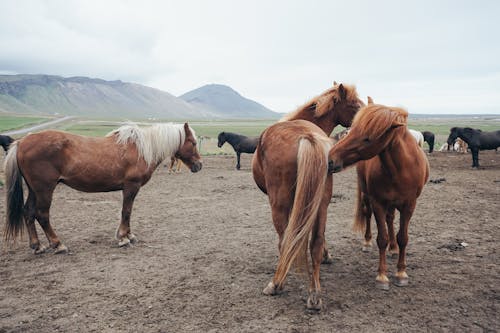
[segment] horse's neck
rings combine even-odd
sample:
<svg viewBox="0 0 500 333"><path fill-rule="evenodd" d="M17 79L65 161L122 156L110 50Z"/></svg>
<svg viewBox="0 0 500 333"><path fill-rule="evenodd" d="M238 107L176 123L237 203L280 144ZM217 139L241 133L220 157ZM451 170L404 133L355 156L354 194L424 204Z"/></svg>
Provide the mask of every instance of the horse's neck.
<svg viewBox="0 0 500 333"><path fill-rule="evenodd" d="M240 135L234 134L230 136L227 136L225 140L233 146L239 142L243 138Z"/></svg>
<svg viewBox="0 0 500 333"><path fill-rule="evenodd" d="M389 145L378 155L382 165L384 171L388 173L393 177L399 174L403 167L406 161L405 157L406 157L408 153L405 145L408 140L414 140L412 135L408 131L408 138L401 137L397 137L393 139Z"/></svg>
<svg viewBox="0 0 500 333"><path fill-rule="evenodd" d="M304 111L298 114L294 117L288 120L306 120L312 122L323 130L327 136L330 136L333 131L334 128L338 125L335 121L330 119L332 117L329 113L319 118L315 118L314 115L309 112Z"/></svg>

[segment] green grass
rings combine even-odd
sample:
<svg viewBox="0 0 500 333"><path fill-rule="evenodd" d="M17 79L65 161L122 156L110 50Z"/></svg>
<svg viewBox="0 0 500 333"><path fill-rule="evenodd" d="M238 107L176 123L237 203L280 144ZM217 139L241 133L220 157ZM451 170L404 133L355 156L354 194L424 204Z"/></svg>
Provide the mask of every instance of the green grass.
<svg viewBox="0 0 500 333"><path fill-rule="evenodd" d="M41 123L53 119L48 117L27 116L7 115L0 115L0 132L26 127L26 126Z"/></svg>

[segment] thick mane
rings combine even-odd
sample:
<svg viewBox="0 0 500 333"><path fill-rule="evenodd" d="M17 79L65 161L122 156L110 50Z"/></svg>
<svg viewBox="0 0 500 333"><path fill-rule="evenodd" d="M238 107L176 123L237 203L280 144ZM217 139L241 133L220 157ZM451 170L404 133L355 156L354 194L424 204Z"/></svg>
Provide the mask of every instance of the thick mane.
<svg viewBox="0 0 500 333"><path fill-rule="evenodd" d="M129 141L135 143L140 157L144 158L147 165L155 164L159 163L168 157L174 156L185 140L186 135L182 124L159 123L145 128L140 128L135 124L131 124L125 125L107 134L106 136L111 136L115 135L117 143L126 145ZM193 129L190 129L194 137L196 137Z"/></svg>
<svg viewBox="0 0 500 333"><path fill-rule="evenodd" d="M367 106L362 108L356 115L351 126L357 128L360 132L370 138L375 139L380 137L392 126L407 125L408 112L401 108L393 107L389 107L382 105L374 104L370 104Z"/></svg>
<svg viewBox="0 0 500 333"><path fill-rule="evenodd" d="M331 88L330 88L321 94L313 98L300 107L296 110L284 116L280 121L287 121L296 119L300 119L303 113L311 113L314 118L318 118L324 115L333 108L335 102L339 101L341 99L339 91L338 92L339 85L335 85ZM346 100L356 101L358 97L355 86L343 84L346 92Z"/></svg>

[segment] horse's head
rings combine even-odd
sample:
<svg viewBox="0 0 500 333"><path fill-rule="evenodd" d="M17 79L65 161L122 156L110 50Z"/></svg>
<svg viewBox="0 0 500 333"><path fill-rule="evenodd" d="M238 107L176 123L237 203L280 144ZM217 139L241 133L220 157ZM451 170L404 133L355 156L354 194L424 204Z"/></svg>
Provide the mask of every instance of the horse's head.
<svg viewBox="0 0 500 333"><path fill-rule="evenodd" d="M220 134L219 132L218 139L218 143L217 145L220 149L222 146L226 141L226 137L225 132L221 132Z"/></svg>
<svg viewBox="0 0 500 333"><path fill-rule="evenodd" d="M334 116L335 124L339 124L345 127L351 127L353 119L361 107L365 106L364 102L358 97L355 87L347 86L342 84L334 85L337 90L337 94L335 99L334 107L335 105Z"/></svg>
<svg viewBox="0 0 500 333"><path fill-rule="evenodd" d="M329 153L329 172L338 172L347 167L361 160L367 160L381 153L389 144L393 139L395 135L406 128L408 114L406 110L375 104L369 104L358 112L354 119L349 133L332 148Z"/></svg>
<svg viewBox="0 0 500 333"><path fill-rule="evenodd" d="M458 128L456 127L454 127L450 129L450 133L448 137L447 142L448 146L452 146L455 142L458 136ZM449 148L448 149L449 151Z"/></svg>
<svg viewBox="0 0 500 333"><path fill-rule="evenodd" d="M180 147L178 151L176 152L175 157L181 160L192 172L196 172L200 171L202 167L201 158L198 151L197 146L197 142L194 131L189 127L188 123L185 123L184 126L185 135L185 139L183 143Z"/></svg>

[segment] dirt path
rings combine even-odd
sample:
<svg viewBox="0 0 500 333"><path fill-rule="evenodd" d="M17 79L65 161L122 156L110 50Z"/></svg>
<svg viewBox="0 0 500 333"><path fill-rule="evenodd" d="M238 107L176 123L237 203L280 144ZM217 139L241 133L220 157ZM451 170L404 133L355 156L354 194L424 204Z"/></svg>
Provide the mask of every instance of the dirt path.
<svg viewBox="0 0 500 333"><path fill-rule="evenodd" d="M429 157L432 179L446 178L441 183L427 183L410 225L408 262L409 286L382 291L374 288L379 251L361 253L361 236L350 232L356 187L354 168L334 176L334 194L329 210L327 233L328 246L334 257L334 264L321 267L324 309L319 315L305 312L307 285L303 276L292 273L281 296L266 297L260 293L272 276L277 260L277 237L272 226L268 199L255 187L250 170L250 157L244 154L241 172L234 169L234 157L206 157L202 172L195 174L170 174L162 166L137 196L132 217L132 227L140 242L129 248L119 248L113 237L120 216L121 193L86 194L61 186L56 190L51 217L57 233L71 251L69 255L32 255L25 239L9 249L1 242L0 265L0 332L278 332L410 332L421 331L444 332L487 332L500 330L500 255L498 241L500 206L500 153L481 152L482 170L470 170L471 155L436 153ZM396 259L388 259L390 272L395 273ZM5 215L5 202L0 201L0 215ZM5 190L0 188L0 197L5 198Z"/></svg>

